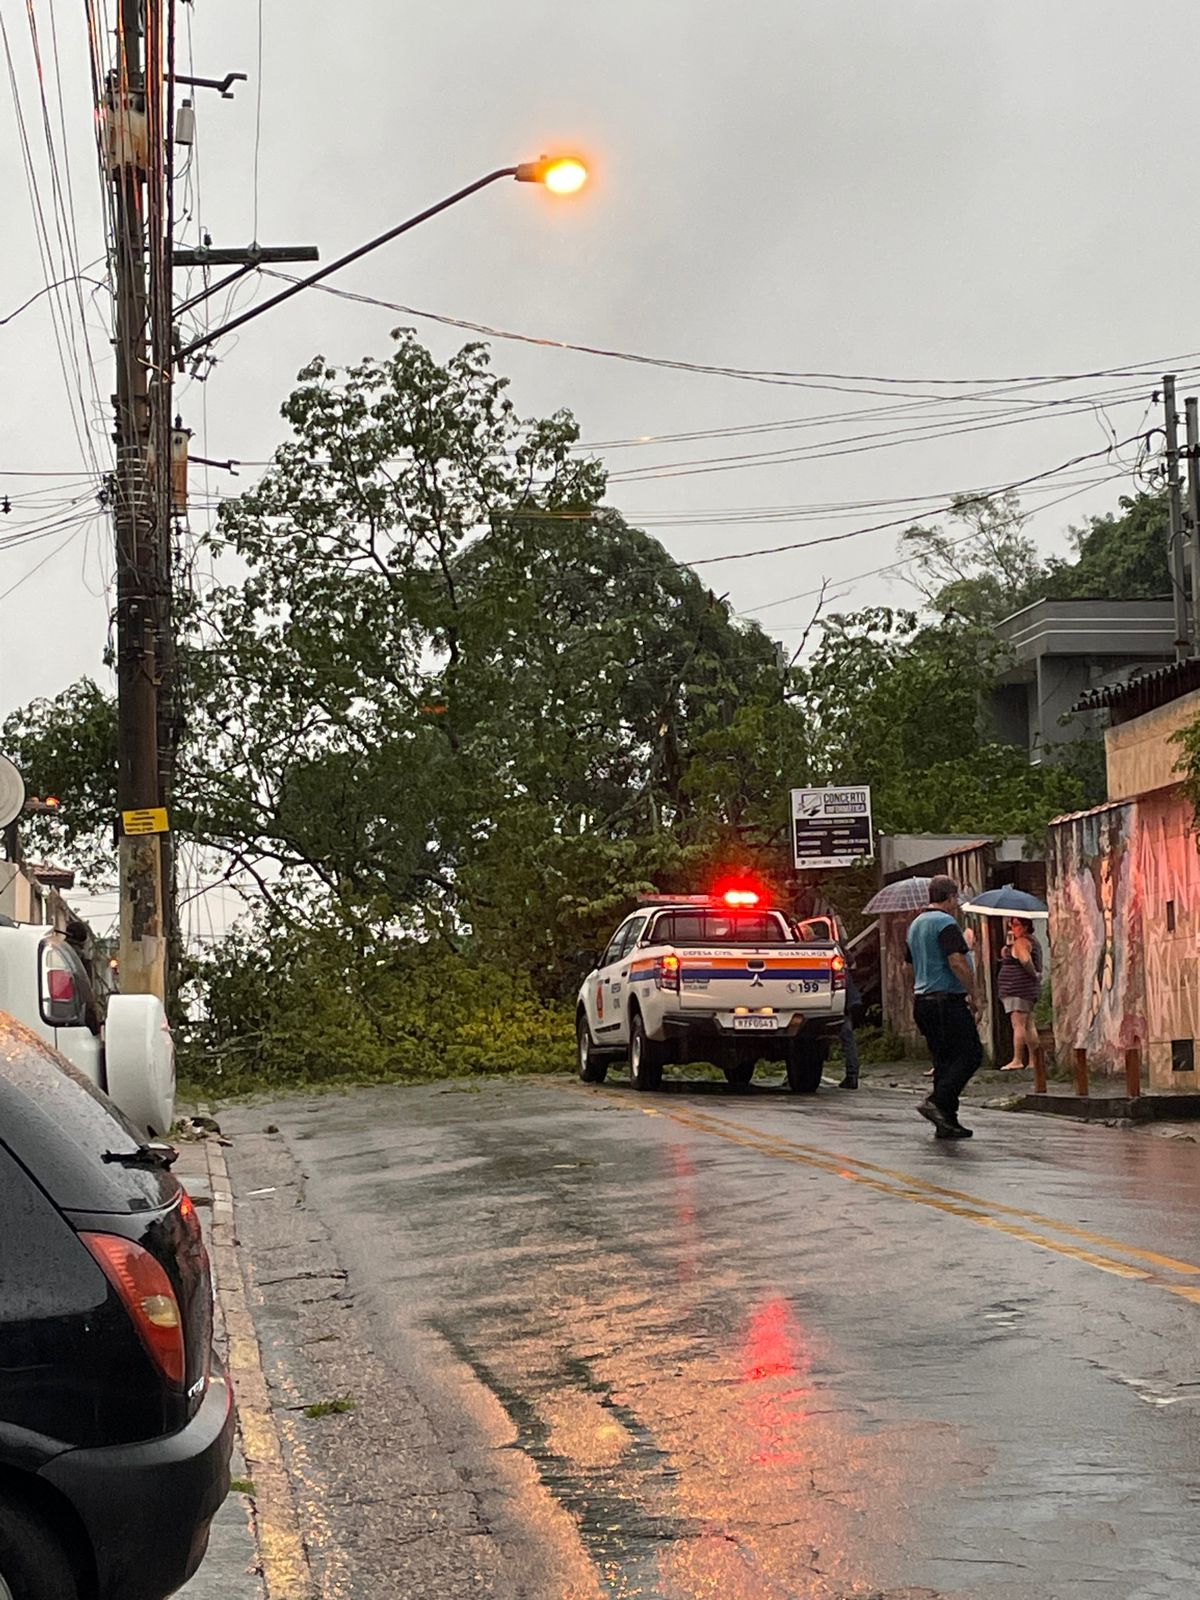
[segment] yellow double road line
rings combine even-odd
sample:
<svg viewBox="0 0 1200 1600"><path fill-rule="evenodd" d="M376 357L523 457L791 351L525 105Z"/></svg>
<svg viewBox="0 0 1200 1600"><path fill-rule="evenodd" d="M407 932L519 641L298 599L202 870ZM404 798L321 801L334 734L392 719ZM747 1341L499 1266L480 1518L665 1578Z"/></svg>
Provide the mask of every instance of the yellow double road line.
<svg viewBox="0 0 1200 1600"><path fill-rule="evenodd" d="M1119 1277L1142 1282L1200 1305L1200 1283L1178 1281L1182 1279L1200 1279L1200 1265L1129 1244L1045 1215L935 1184L909 1173L813 1145L800 1143L730 1118L692 1108L678 1109L661 1104L639 1107L644 1113L664 1117L687 1128L777 1159L814 1168L889 1196L940 1211Z"/></svg>

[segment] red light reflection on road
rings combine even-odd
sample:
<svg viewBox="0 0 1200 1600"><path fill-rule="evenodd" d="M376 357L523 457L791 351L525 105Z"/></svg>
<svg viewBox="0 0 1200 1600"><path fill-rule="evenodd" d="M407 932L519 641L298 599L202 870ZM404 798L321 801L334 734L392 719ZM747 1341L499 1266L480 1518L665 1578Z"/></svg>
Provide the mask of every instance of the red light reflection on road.
<svg viewBox="0 0 1200 1600"><path fill-rule="evenodd" d="M811 1358L792 1307L782 1295L762 1302L752 1312L742 1352L743 1399L755 1443L750 1458L756 1464L774 1467L794 1465L805 1459L798 1431L807 1417L803 1404L812 1389L795 1381L806 1377L811 1367Z"/></svg>
<svg viewBox="0 0 1200 1600"><path fill-rule="evenodd" d="M756 1382L768 1377L795 1376L798 1370L793 1315L786 1299L778 1298L761 1304L753 1313L746 1340L744 1374L747 1381Z"/></svg>

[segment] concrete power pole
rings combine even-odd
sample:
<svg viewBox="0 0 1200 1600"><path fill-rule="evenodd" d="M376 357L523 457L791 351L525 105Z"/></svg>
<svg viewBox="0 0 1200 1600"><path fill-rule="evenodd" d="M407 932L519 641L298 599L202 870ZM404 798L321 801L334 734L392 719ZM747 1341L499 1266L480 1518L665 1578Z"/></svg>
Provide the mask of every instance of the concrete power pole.
<svg viewBox="0 0 1200 1600"><path fill-rule="evenodd" d="M1184 559L1183 524L1179 467L1178 420L1176 405L1176 381L1173 375L1163 377L1162 391L1163 397L1169 515L1169 564L1174 605L1176 659L1185 659L1191 650Z"/></svg>
<svg viewBox="0 0 1200 1600"><path fill-rule="evenodd" d="M108 164L114 215L113 255L116 284L115 507L117 582L118 782L120 910L120 980L124 992L166 996L167 925L160 841L159 734L160 626L170 582L161 555L168 542L161 526L162 478L169 479L170 461L153 442L163 437L163 406L170 423L170 368L151 362L152 300L159 300L164 266L162 0L118 0L117 65L108 82Z"/></svg>

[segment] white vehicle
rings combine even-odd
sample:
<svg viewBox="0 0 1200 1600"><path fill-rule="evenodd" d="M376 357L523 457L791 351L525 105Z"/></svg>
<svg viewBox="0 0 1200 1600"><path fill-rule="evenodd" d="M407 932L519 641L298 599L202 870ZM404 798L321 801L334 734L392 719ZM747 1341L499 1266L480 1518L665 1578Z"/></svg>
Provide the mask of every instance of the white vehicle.
<svg viewBox="0 0 1200 1600"><path fill-rule="evenodd" d="M818 1089L830 1041L840 1030L846 1009L847 963L832 938L800 939L784 911L760 906L757 892L734 888L719 896L653 897L623 921L578 993L577 1026L579 1075L586 1082L602 1082L612 1060L627 1054L633 1085L640 1090L658 1089L667 1063L703 1060L715 1062L735 1086L748 1084L760 1059L783 1060L791 1090L810 1094Z"/></svg>
<svg viewBox="0 0 1200 1600"><path fill-rule="evenodd" d="M47 1042L114 1102L138 1130L159 1138L168 1132L174 1120L175 1074L174 1047L163 1004L151 995L111 995L102 1028L90 982L82 960L63 934L50 927L15 922L0 915L0 1013L6 1012Z"/></svg>

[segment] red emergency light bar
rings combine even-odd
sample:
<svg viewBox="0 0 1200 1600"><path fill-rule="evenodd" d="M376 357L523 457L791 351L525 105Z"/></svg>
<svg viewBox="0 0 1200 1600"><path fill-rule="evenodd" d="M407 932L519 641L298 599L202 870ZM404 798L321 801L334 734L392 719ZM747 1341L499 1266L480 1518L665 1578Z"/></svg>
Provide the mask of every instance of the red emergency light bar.
<svg viewBox="0 0 1200 1600"><path fill-rule="evenodd" d="M638 904L643 906L656 905L695 905L709 908L752 909L761 904L761 897L758 891L746 889L730 889L718 894L681 895L656 894L639 896Z"/></svg>

